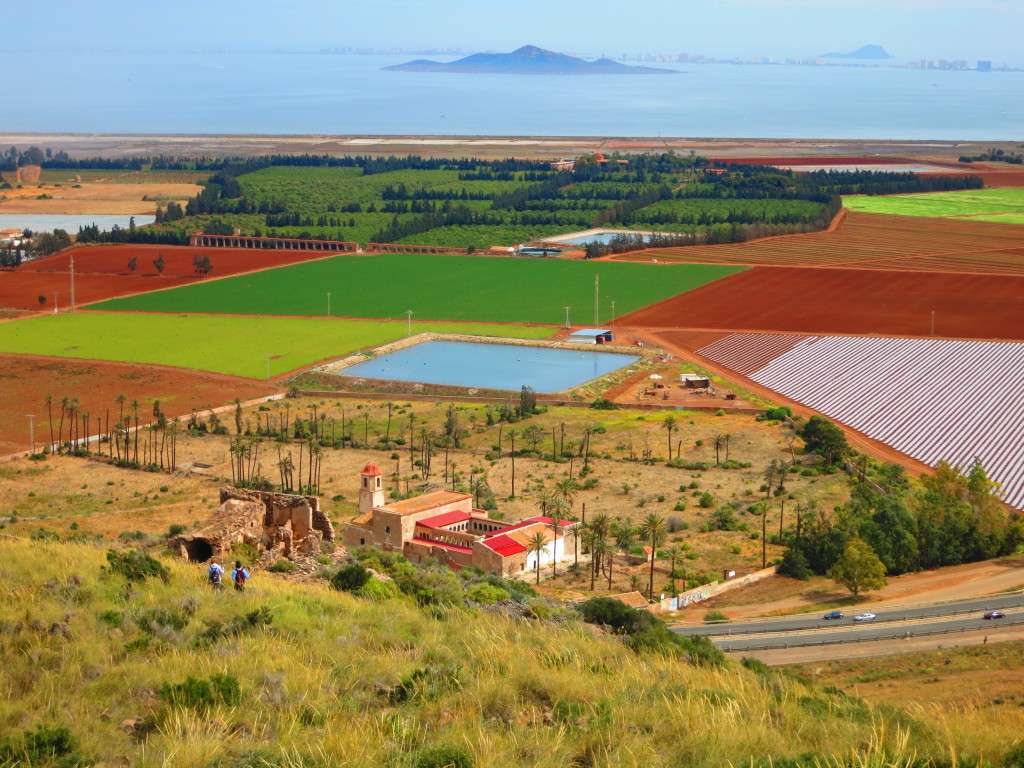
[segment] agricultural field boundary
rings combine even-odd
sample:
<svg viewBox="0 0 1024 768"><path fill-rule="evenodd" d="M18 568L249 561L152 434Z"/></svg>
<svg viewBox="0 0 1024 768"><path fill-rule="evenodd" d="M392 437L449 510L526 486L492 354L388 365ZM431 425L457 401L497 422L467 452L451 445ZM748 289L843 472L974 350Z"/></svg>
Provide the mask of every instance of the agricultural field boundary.
<svg viewBox="0 0 1024 768"><path fill-rule="evenodd" d="M851 211L841 220L837 220L835 228L824 231L774 237L746 243L654 249L607 257L609 261L657 262L661 264L688 263L766 266L823 267L992 274L1024 275L1024 225L978 221L972 218L931 218Z"/></svg>
<svg viewBox="0 0 1024 768"><path fill-rule="evenodd" d="M836 336L785 337L777 355L765 362L762 346L779 343L777 334L731 334L696 351L702 355L930 466L942 460L965 469L980 458L991 479L1001 485L1005 503L1024 510L1024 444L1017 437L1024 432L1024 383L1019 376L1024 367L1024 343Z"/></svg>
<svg viewBox="0 0 1024 768"><path fill-rule="evenodd" d="M215 316L147 315L84 312L71 315L51 315L0 324L0 352L18 354L156 364L230 374L256 380L271 378L399 338L408 333L406 320L397 321ZM478 324L472 327L481 336L517 336L527 338L545 338L555 332L553 327ZM413 330L466 333L466 324L438 322L413 322Z"/></svg>
<svg viewBox="0 0 1024 768"><path fill-rule="evenodd" d="M396 254L364 255L340 256L217 281L90 305L91 309L212 314L238 314L321 317L326 311L326 292L331 292L333 313L350 317L405 319L407 309L416 318L461 321L564 324L566 305L571 306L575 323L594 317L595 279L599 279L601 324L611 318L613 300L617 315L690 290L747 269L736 265L694 265L669 273L646 266L600 262Z"/></svg>

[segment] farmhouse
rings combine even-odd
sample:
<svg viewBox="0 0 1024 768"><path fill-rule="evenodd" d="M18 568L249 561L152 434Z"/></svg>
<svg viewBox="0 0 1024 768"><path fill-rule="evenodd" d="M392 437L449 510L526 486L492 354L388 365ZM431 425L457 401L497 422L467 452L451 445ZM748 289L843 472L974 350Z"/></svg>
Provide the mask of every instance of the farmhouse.
<svg viewBox="0 0 1024 768"><path fill-rule="evenodd" d="M346 547L372 546L401 553L414 563L432 558L453 568L476 567L506 576L534 570L539 560L541 566L566 559L565 532L579 523L539 516L513 523L490 519L485 511L472 508L473 498L470 494L441 490L389 504L385 503L381 469L371 461L361 472L360 515L344 527L343 540ZM543 546L538 548L538 533L543 540Z"/></svg>

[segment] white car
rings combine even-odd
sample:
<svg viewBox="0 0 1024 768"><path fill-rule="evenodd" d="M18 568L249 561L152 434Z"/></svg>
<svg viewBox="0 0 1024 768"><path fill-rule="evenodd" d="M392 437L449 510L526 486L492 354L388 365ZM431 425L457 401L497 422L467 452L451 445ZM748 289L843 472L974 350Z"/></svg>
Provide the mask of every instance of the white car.
<svg viewBox="0 0 1024 768"><path fill-rule="evenodd" d="M855 616L853 620L856 622L866 622L874 620L876 618L876 614L870 613L864 613Z"/></svg>

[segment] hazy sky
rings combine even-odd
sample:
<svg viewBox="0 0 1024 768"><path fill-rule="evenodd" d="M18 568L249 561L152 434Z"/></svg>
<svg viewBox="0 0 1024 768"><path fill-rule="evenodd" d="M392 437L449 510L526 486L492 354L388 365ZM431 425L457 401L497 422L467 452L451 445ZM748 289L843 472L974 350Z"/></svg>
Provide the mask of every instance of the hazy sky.
<svg viewBox="0 0 1024 768"><path fill-rule="evenodd" d="M1023 0L649 0L633 3L616 0L249 0L178 0L146 4L133 0L3 0L7 33L0 44L0 51L98 46L168 49L225 47L236 50L272 49L311 50L327 47L454 47L466 50L507 50L529 43L556 50L590 55L653 52L702 54L712 56L812 56L831 51L849 51L868 43L885 47L898 63L917 58L986 59L1024 66L1019 34L1024 24Z"/></svg>

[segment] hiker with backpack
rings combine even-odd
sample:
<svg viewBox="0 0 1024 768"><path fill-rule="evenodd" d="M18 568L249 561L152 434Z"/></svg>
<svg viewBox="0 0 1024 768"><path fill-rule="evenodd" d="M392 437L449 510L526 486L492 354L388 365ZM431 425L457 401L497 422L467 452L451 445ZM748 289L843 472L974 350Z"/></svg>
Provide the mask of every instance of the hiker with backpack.
<svg viewBox="0 0 1024 768"><path fill-rule="evenodd" d="M215 592L219 592L221 588L222 579L224 572L224 568L217 562L216 558L212 558L208 570L208 580Z"/></svg>
<svg viewBox="0 0 1024 768"><path fill-rule="evenodd" d="M236 560L235 567L231 575L235 590L240 592L244 590L245 584L250 576L249 572L243 567L240 561Z"/></svg>

